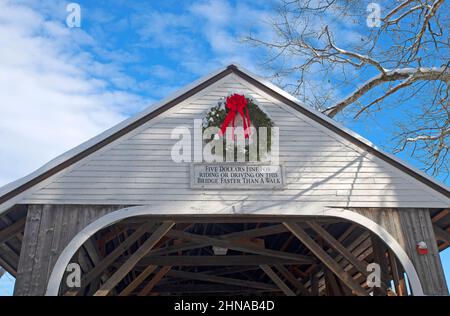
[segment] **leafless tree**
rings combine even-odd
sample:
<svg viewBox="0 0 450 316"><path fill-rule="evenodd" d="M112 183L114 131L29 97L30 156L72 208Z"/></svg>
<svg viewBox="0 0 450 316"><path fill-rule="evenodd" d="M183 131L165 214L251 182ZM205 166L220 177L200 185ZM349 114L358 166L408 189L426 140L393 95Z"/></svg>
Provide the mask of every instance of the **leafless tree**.
<svg viewBox="0 0 450 316"><path fill-rule="evenodd" d="M394 132L392 150L396 152L407 150L424 164L426 170L434 174L441 173L448 174L448 160L450 125L450 116L448 99L450 75L449 16L449 5L443 0L372 1L380 10L379 20L370 1L349 0L282 0L275 18L269 21L275 34L268 38L251 35L246 39L248 43L266 48L269 54L265 65L273 72L273 78L309 105L337 119L368 119L376 115L393 115L389 120ZM344 97L339 96L344 92L349 94Z"/></svg>

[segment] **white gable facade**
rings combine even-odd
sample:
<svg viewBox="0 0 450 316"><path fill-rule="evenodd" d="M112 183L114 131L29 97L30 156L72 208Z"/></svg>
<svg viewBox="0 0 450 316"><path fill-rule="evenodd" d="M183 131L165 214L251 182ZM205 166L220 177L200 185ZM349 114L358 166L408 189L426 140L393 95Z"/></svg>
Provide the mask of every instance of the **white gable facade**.
<svg viewBox="0 0 450 316"><path fill-rule="evenodd" d="M425 185L416 179L370 153L287 105L274 98L233 73L218 81L92 154L41 183L28 192L20 202L28 204L117 204L128 205L163 204L168 201L191 202L199 213L222 209L238 203L243 213L247 207L253 213L258 204L295 202L297 208L307 208L317 210L327 207L447 207L450 203L449 198ZM193 131L194 120L203 118L208 110L223 97L232 93L241 93L252 97L260 108L265 111L279 129L279 160L284 169L284 187L280 190L229 190L200 190L190 188L190 162L175 163L171 157L171 149L179 139L171 139L171 132L177 127L187 127Z"/></svg>
<svg viewBox="0 0 450 316"><path fill-rule="evenodd" d="M232 65L205 78L201 79L178 93L55 159L32 174L0 189L0 225L5 224L0 230L0 236L17 239L15 246L22 255L13 255L0 247L0 265L8 266L10 273L18 273L15 294L20 295L58 295L65 269L78 250L98 232L129 218L163 222L158 241L178 223L195 223L200 219L207 223L220 223L234 220L238 223L279 223L301 239L289 222L305 221L308 226L312 218L336 219L359 225L358 239L362 237L375 253L374 237L381 239L399 261L408 277L414 295L444 295L448 293L438 251L450 245L450 229L447 225L450 203L449 188L382 151L360 136L348 130L322 114L307 108L293 97L266 81L236 66ZM229 185L222 187L192 186L194 161L175 162L171 152L180 140L172 134L176 128L184 127L191 134L190 151L193 157L197 150L194 127L195 122L204 119L210 109L223 98L232 94L243 94L251 99L272 121L278 132L278 158L275 165L281 167L282 184L275 187L261 187L251 184L246 187ZM417 242L424 242L430 249L428 256L419 256L416 248ZM22 228L24 238L15 238ZM222 164L234 165L239 163L227 162ZM123 279L123 274L113 282ZM34 258L35 264L26 258ZM436 228L440 235L435 237Z"/></svg>

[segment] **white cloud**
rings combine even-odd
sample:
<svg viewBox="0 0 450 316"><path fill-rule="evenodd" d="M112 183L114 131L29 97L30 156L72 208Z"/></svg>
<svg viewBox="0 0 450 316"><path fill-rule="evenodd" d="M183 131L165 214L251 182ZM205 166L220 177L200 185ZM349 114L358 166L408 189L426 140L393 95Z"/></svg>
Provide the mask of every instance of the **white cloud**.
<svg viewBox="0 0 450 316"><path fill-rule="evenodd" d="M137 95L111 88L111 82L119 84L129 83L128 79L115 64L102 64L96 61L90 53L81 51L78 45L95 45L94 40L81 29L68 29L63 21L48 20L41 12L26 6L8 1L0 1L0 181L1 185L25 175L52 158L88 139L123 119L130 112L142 107L147 102Z"/></svg>

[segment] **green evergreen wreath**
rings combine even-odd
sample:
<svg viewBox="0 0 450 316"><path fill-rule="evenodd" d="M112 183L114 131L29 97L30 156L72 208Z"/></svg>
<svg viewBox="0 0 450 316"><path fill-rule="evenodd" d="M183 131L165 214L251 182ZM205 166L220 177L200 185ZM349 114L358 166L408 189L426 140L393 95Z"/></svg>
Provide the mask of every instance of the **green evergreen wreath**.
<svg viewBox="0 0 450 316"><path fill-rule="evenodd" d="M256 130L257 136L259 140L259 127L267 127L267 152L271 152L271 128L274 127L274 123L258 106L251 98L245 97L247 101L247 106L249 113L251 124ZM226 106L226 99L224 96L218 103L218 104L210 108L203 120L203 132L206 128L213 127L220 128L228 114L229 111ZM247 162L249 158L249 145L247 144L245 148L245 155ZM224 146L227 150L230 148L225 139L223 139ZM260 162L261 158L259 155L259 141L258 144L258 154L257 158ZM217 140L212 136L211 140L207 140L206 143ZM235 160L237 156L237 151L235 147ZM225 156L225 150L224 152L224 158Z"/></svg>

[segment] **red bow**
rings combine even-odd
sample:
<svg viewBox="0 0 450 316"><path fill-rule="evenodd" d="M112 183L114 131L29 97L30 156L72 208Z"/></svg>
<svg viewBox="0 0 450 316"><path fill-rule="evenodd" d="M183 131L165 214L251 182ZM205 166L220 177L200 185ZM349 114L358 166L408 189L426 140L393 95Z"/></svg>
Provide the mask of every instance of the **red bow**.
<svg viewBox="0 0 450 316"><path fill-rule="evenodd" d="M224 135L227 128L232 121L233 133L234 138L234 130L236 114L239 113L241 116L243 121L243 125L245 138L248 138L250 135L250 118L248 108L248 102L244 95L234 94L227 97L226 102L226 107L229 110L227 115L222 124L221 129L221 135Z"/></svg>

